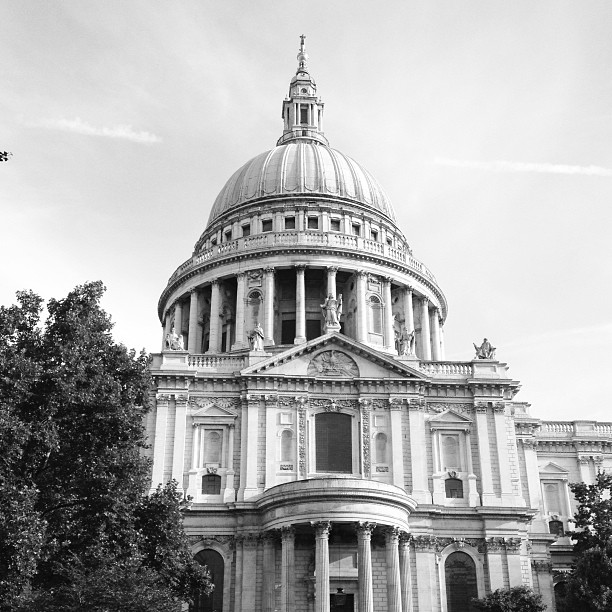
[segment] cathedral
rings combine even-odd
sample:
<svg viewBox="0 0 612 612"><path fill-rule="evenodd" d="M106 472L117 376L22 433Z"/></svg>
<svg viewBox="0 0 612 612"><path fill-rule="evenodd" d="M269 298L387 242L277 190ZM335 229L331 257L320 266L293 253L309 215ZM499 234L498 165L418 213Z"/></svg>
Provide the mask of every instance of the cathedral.
<svg viewBox="0 0 612 612"><path fill-rule="evenodd" d="M567 483L592 481L598 469L612 469L612 423L543 421L531 415L527 403L514 400L519 388L489 339L466 349L471 361L446 361L444 343L447 300L433 273L415 255L396 220L392 204L373 175L347 155L330 147L323 130L323 106L310 70L302 36L295 74L282 104L283 131L275 147L249 160L231 176L217 197L191 257L174 271L157 304L162 328L162 351L152 356L153 407L146 420L152 463L152 488L175 478L186 501L185 526L196 559L209 567L216 588L189 608L198 612L472 612L470 600L500 588L527 585L542 595L551 611L572 561L569 531L575 506Z"/></svg>

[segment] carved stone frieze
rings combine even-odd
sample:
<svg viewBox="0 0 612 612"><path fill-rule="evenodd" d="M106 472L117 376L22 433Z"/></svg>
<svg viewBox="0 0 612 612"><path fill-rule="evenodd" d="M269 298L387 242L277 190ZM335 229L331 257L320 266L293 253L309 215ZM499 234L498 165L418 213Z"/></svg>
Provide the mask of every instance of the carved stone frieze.
<svg viewBox="0 0 612 612"><path fill-rule="evenodd" d="M370 478L371 474L371 465L370 442L370 410L366 407L362 407L361 413L362 435L362 446L363 468L363 473L366 478Z"/></svg>
<svg viewBox="0 0 612 612"><path fill-rule="evenodd" d="M419 536L413 536L412 540L417 551L428 551L433 552L437 551L439 544L439 540L435 536L429 535L421 535Z"/></svg>
<svg viewBox="0 0 612 612"><path fill-rule="evenodd" d="M339 412L343 409L350 409L355 410L357 409L359 400L327 398L323 399L312 399L308 402L313 409L322 409L328 412Z"/></svg>
<svg viewBox="0 0 612 612"><path fill-rule="evenodd" d="M298 410L298 456L299 478L306 478L306 408L300 407Z"/></svg>
<svg viewBox="0 0 612 612"><path fill-rule="evenodd" d="M531 563L534 570L539 573L548 573L552 572L552 563L546 560L532 559Z"/></svg>
<svg viewBox="0 0 612 612"><path fill-rule="evenodd" d="M339 377L359 377L359 369L356 362L347 354L341 351L335 350L328 350L317 354L310 362L307 372L308 376Z"/></svg>
<svg viewBox="0 0 612 612"><path fill-rule="evenodd" d="M427 402L427 409L433 412L440 413L448 410L452 410L458 413L469 414L473 412L473 406L468 403L437 402Z"/></svg>
<svg viewBox="0 0 612 612"><path fill-rule="evenodd" d="M411 398L409 401L409 409L412 410L424 411L426 407L425 399L423 398Z"/></svg>

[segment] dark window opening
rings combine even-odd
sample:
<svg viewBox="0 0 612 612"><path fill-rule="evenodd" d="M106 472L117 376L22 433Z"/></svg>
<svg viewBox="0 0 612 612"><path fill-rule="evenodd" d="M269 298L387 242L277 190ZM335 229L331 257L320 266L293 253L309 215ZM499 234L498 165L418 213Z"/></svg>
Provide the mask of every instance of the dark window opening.
<svg viewBox="0 0 612 612"><path fill-rule="evenodd" d="M371 240L376 241L378 241L378 231L373 229L371 231Z"/></svg>
<svg viewBox="0 0 612 612"><path fill-rule="evenodd" d="M208 495L219 495L221 491L221 476L214 474L207 474L202 477L202 493Z"/></svg>
<svg viewBox="0 0 612 612"><path fill-rule="evenodd" d="M446 498L457 499L464 497L463 492L463 483L460 479L454 478L449 478L445 480L445 486Z"/></svg>
<svg viewBox="0 0 612 612"><path fill-rule="evenodd" d="M553 520L549 522L549 532L554 535L561 536L565 535L564 534L564 529L563 522L558 520Z"/></svg>
<svg viewBox="0 0 612 612"><path fill-rule="evenodd" d="M217 552L211 549L206 549L199 552L195 555L195 559L202 565L206 566L211 576L211 579L215 587L209 595L198 594L194 603L189 606L190 612L217 612L223 610L224 562L223 557Z"/></svg>
<svg viewBox="0 0 612 612"><path fill-rule="evenodd" d="M224 235L225 241L228 242L232 240L232 231L230 230L228 231L226 231Z"/></svg>
<svg viewBox="0 0 612 612"><path fill-rule="evenodd" d="M295 217L286 217L285 220L285 229L287 230L291 230L295 229L296 225L295 221Z"/></svg>
<svg viewBox="0 0 612 612"><path fill-rule="evenodd" d="M303 125L308 125L308 106L306 105L300 105L300 123Z"/></svg>
<svg viewBox="0 0 612 612"><path fill-rule="evenodd" d="M352 473L352 417L346 414L338 413L320 413L315 416L316 460L316 472Z"/></svg>
<svg viewBox="0 0 612 612"><path fill-rule="evenodd" d="M393 246L393 240L391 238L387 238L387 243L389 246Z"/></svg>
<svg viewBox="0 0 612 612"><path fill-rule="evenodd" d="M360 236L361 232L361 225L359 224L352 224L352 231L353 235L358 236Z"/></svg>
<svg viewBox="0 0 612 612"><path fill-rule="evenodd" d="M307 225L308 229L318 229L319 227L319 222L318 217L308 217L308 220Z"/></svg>
<svg viewBox="0 0 612 612"><path fill-rule="evenodd" d="M217 244L217 238L215 237L213 238L211 238L210 242L211 246L213 246Z"/></svg>
<svg viewBox="0 0 612 612"><path fill-rule="evenodd" d="M250 230L250 224L246 224L242 226L242 233L243 237L247 237L250 236L251 231Z"/></svg>
<svg viewBox="0 0 612 612"><path fill-rule="evenodd" d="M321 320L306 320L306 336L307 340L311 340L320 336L321 334Z"/></svg>
<svg viewBox="0 0 612 612"><path fill-rule="evenodd" d="M330 222L330 227L331 231L334 231L339 232L340 230L340 220L338 219L331 219Z"/></svg>
<svg viewBox="0 0 612 612"><path fill-rule="evenodd" d="M472 558L466 553L458 551L448 555L445 564L445 577L447 601L447 608L448 612L475 612L476 609L472 602L472 599L478 597L476 570L475 564Z"/></svg>
<svg viewBox="0 0 612 612"><path fill-rule="evenodd" d="M296 323L295 319L286 319L282 320L281 329L281 344L293 344L294 342L296 330Z"/></svg>
<svg viewBox="0 0 612 612"><path fill-rule="evenodd" d="M267 219L262 221L262 232L271 232L272 230L272 219Z"/></svg>

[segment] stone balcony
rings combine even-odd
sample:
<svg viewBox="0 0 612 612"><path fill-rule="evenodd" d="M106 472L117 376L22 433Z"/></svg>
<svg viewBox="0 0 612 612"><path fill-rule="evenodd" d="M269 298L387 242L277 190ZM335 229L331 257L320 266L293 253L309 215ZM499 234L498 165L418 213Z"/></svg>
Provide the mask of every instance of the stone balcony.
<svg viewBox="0 0 612 612"><path fill-rule="evenodd" d="M272 252L276 249L281 250L287 247L328 248L340 250L344 253L351 253L370 254L381 259L394 262L416 272L435 285L437 285L436 279L426 266L412 256L408 252L383 243L355 236L331 232L313 231L285 231L259 234L240 238L210 247L193 256L176 269L168 281L168 285L172 284L183 275L204 264L221 261L226 258L243 253L253 253L259 251Z"/></svg>

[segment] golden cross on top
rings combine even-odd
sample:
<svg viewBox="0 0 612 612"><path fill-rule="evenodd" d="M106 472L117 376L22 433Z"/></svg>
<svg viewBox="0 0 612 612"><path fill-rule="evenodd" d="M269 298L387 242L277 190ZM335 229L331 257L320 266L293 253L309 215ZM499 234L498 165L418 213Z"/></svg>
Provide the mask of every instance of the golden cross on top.
<svg viewBox="0 0 612 612"><path fill-rule="evenodd" d="M305 50L304 49L305 41L306 36L302 34L301 36L300 34L301 44L301 51Z"/></svg>

